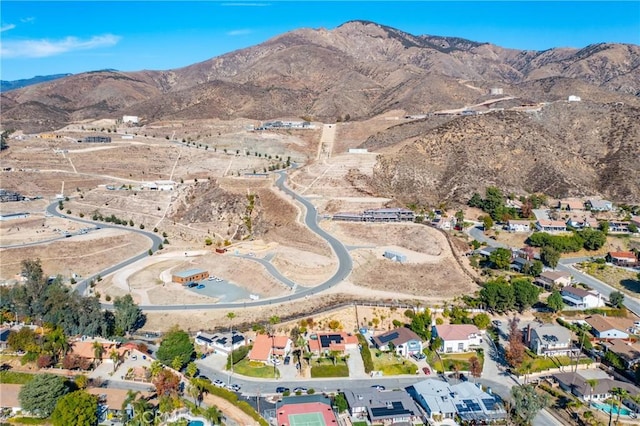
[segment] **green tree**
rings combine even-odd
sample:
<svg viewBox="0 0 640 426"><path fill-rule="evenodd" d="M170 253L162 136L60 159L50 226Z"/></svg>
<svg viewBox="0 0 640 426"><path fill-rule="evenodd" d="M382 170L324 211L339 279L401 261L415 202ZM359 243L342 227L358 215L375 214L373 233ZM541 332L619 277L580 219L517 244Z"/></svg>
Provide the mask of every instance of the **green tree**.
<svg viewBox="0 0 640 426"><path fill-rule="evenodd" d="M558 263L560 258L560 254L557 250L552 247L548 246L543 246L541 252L541 260L548 266L552 268L556 267Z"/></svg>
<svg viewBox="0 0 640 426"><path fill-rule="evenodd" d="M606 235L603 231L587 228L580 232L580 235L584 241L583 243L583 247L588 250L597 250L603 246L606 242Z"/></svg>
<svg viewBox="0 0 640 426"><path fill-rule="evenodd" d="M80 390L68 394L61 397L58 401L52 414L51 419L54 426L93 426L97 424L98 401L96 396Z"/></svg>
<svg viewBox="0 0 640 426"><path fill-rule="evenodd" d="M18 332L10 331L7 341L8 346L11 350L15 351L34 352L38 352L37 335L31 328L23 327Z"/></svg>
<svg viewBox="0 0 640 426"><path fill-rule="evenodd" d="M514 290L515 301L516 305L521 312L531 307L538 301L540 292L538 287L532 284L528 278L516 278L512 280L511 284Z"/></svg>
<svg viewBox="0 0 640 426"><path fill-rule="evenodd" d="M513 408L514 414L521 418L525 425L529 425L532 421L539 411L543 409L549 405L549 395L545 393L538 394L532 385L525 385L521 386L512 386L511 393L513 400Z"/></svg>
<svg viewBox="0 0 640 426"><path fill-rule="evenodd" d="M614 291L610 293L609 297L609 301L611 305L617 308L621 308L625 305L623 305L625 296L622 292L618 291Z"/></svg>
<svg viewBox="0 0 640 426"><path fill-rule="evenodd" d="M605 234L606 236L609 232L609 222L607 221L601 221L599 224L599 230Z"/></svg>
<svg viewBox="0 0 640 426"><path fill-rule="evenodd" d="M556 290L554 290L549 296L547 299L547 305L553 312L557 312L561 311L564 307L564 302L560 292Z"/></svg>
<svg viewBox="0 0 640 426"><path fill-rule="evenodd" d="M334 396L334 405L336 406L338 413L342 413L346 411L348 408L348 404L345 397L342 393L339 393Z"/></svg>
<svg viewBox="0 0 640 426"><path fill-rule="evenodd" d="M543 269L543 263L539 260L534 260L528 273L532 276L537 277L542 273Z"/></svg>
<svg viewBox="0 0 640 426"><path fill-rule="evenodd" d="M198 372L198 368L195 362L189 362L187 365L186 369L186 373L188 377L192 378L195 377Z"/></svg>
<svg viewBox="0 0 640 426"><path fill-rule="evenodd" d="M13 131L11 130L4 130L0 135L0 151L4 150L4 149L8 148L7 140L9 136Z"/></svg>
<svg viewBox="0 0 640 426"><path fill-rule="evenodd" d="M483 228L485 232L489 230L493 227L494 223L492 218L489 216L484 216L482 220L483 222Z"/></svg>
<svg viewBox="0 0 640 426"><path fill-rule="evenodd" d="M64 377L51 374L39 374L21 388L18 398L23 409L39 417L49 417L54 410L59 399L68 392Z"/></svg>
<svg viewBox="0 0 640 426"><path fill-rule="evenodd" d="M203 415L204 418L213 424L219 424L221 420L222 414L220 410L215 406L209 406L204 410Z"/></svg>
<svg viewBox="0 0 640 426"><path fill-rule="evenodd" d="M176 357L179 357L182 366L187 364L192 358L194 351L194 347L187 333L177 327L173 327L168 333L166 333L157 352L157 359L166 365L170 366Z"/></svg>
<svg viewBox="0 0 640 426"><path fill-rule="evenodd" d="M92 345L92 346L94 353L94 357L99 363L102 359L102 355L104 354L105 350L104 346L98 341L94 341Z"/></svg>
<svg viewBox="0 0 640 426"><path fill-rule="evenodd" d="M122 297L116 297L114 301L114 313L116 330L120 330L128 335L132 332L140 328L144 325L146 318L137 304L133 300L131 294L127 294Z"/></svg>
<svg viewBox="0 0 640 426"><path fill-rule="evenodd" d="M480 329L486 329L490 326L491 321L490 317L486 314L485 313L481 313L476 315L473 317L473 323Z"/></svg>
<svg viewBox="0 0 640 426"><path fill-rule="evenodd" d="M508 269L511 262L511 250L504 248L498 248L490 254L489 259L494 266L498 269Z"/></svg>

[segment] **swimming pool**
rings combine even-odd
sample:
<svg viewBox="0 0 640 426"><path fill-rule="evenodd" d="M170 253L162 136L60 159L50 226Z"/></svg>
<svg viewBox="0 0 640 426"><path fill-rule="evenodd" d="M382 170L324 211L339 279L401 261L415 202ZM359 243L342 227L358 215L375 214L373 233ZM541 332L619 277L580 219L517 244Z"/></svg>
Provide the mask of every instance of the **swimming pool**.
<svg viewBox="0 0 640 426"><path fill-rule="evenodd" d="M190 422L189 420L188 426L204 426L204 422L200 420L191 420Z"/></svg>
<svg viewBox="0 0 640 426"><path fill-rule="evenodd" d="M618 413L618 407L614 406L613 407L607 404L592 403L591 405L596 408L606 413L612 412L612 413L617 415ZM621 407L619 411L620 411L620 415L624 416L628 416L632 413L631 412L630 410L624 407Z"/></svg>

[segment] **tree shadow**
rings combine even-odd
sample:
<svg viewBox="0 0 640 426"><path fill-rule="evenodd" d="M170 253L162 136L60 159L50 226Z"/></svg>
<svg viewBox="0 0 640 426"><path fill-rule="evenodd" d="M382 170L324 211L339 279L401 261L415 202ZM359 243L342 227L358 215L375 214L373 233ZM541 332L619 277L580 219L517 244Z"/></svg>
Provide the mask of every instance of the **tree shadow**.
<svg viewBox="0 0 640 426"><path fill-rule="evenodd" d="M628 279L624 279L620 281L620 283L625 289L636 294L636 295L640 294L640 281L636 280Z"/></svg>

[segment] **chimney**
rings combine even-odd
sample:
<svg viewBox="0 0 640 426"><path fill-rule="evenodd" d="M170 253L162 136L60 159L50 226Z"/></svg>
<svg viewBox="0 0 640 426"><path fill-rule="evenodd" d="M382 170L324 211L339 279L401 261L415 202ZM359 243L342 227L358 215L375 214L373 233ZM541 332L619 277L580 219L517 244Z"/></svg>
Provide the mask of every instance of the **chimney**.
<svg viewBox="0 0 640 426"><path fill-rule="evenodd" d="M531 341L531 324L528 324L527 327L527 338L526 342L528 345Z"/></svg>

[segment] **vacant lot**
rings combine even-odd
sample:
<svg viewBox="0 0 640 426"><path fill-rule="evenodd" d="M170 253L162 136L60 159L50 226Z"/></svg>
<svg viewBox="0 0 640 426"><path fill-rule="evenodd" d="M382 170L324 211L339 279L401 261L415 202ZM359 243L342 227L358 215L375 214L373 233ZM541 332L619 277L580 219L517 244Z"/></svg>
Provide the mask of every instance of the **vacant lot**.
<svg viewBox="0 0 640 426"><path fill-rule="evenodd" d="M638 273L630 270L610 265L593 263L583 263L580 269L590 275L606 283L611 286L624 292L628 293L634 297L640 296L640 280L638 280Z"/></svg>
<svg viewBox="0 0 640 426"><path fill-rule="evenodd" d="M89 276L130 257L145 251L151 246L150 240L143 236L124 231L109 229L101 229L85 235L75 236L47 244L0 250L0 256L2 260L1 274L3 279L10 279L21 270L21 261L27 259L41 259L45 275L60 275L69 278L72 272L82 276Z"/></svg>

